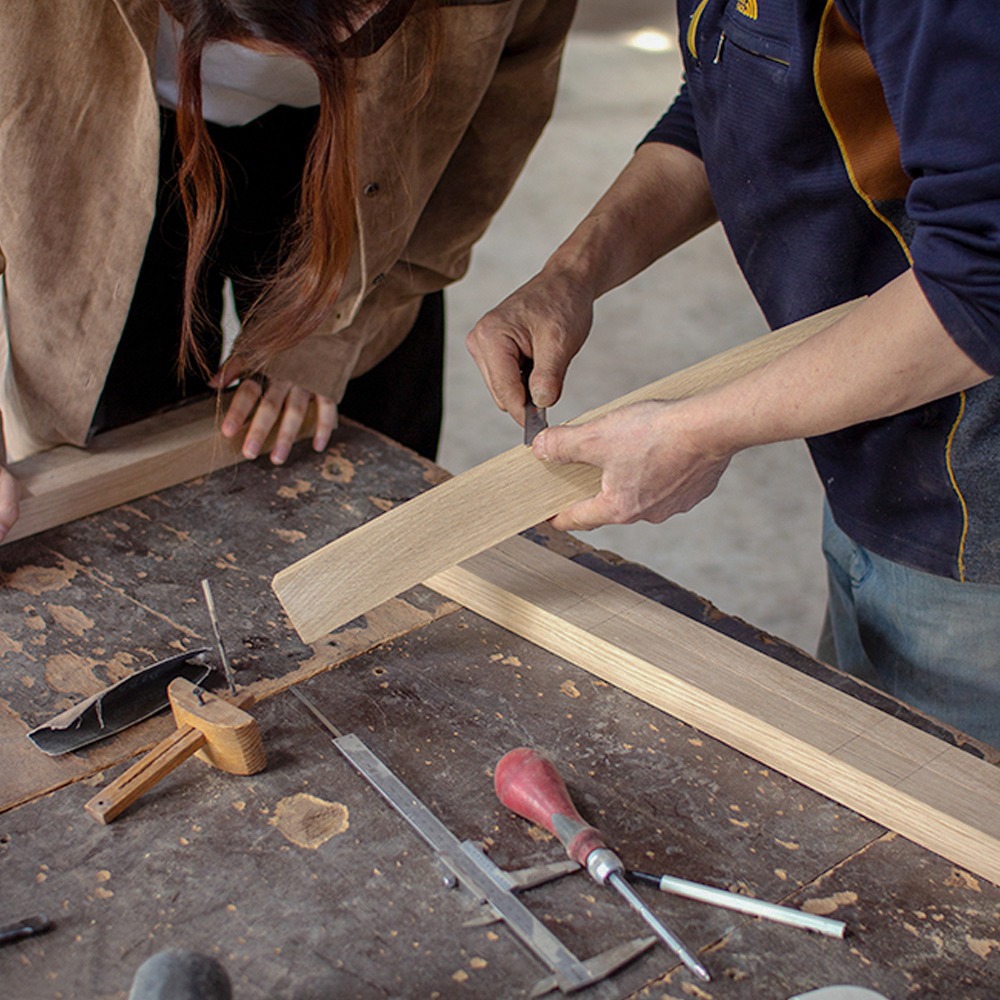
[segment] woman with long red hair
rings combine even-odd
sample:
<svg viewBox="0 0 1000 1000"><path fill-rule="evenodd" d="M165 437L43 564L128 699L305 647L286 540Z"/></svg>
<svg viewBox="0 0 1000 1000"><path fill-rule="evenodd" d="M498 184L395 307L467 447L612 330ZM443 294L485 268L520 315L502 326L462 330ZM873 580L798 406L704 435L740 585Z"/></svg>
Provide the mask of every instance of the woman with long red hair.
<svg viewBox="0 0 1000 1000"><path fill-rule="evenodd" d="M443 356L443 288L465 272L472 246L504 199L550 113L562 48L576 0L134 0L68 7L57 0L9 0L0 12L0 50L6 84L0 94L0 252L9 356L2 402L7 444L14 459L62 441L83 445L94 434L240 380L222 415L222 433L241 438L244 455L255 458L273 430L272 462L284 462L310 403L316 403L315 448L324 449L342 412L433 457L440 427ZM16 485L5 469L0 475L0 538L16 518ZM228 296L239 320L234 342L224 336L221 316Z"/></svg>

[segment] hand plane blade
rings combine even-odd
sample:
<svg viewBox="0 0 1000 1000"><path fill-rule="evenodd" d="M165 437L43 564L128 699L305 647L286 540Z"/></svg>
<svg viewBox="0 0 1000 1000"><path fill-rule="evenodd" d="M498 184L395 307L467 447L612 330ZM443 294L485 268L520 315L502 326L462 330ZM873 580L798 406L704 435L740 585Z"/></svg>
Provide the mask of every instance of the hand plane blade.
<svg viewBox="0 0 1000 1000"><path fill-rule="evenodd" d="M133 673L58 715L27 733L28 738L44 753L53 756L77 750L113 735L165 709L169 704L167 689L171 681L179 676L202 685L213 671L206 661L209 648L197 648L158 661Z"/></svg>

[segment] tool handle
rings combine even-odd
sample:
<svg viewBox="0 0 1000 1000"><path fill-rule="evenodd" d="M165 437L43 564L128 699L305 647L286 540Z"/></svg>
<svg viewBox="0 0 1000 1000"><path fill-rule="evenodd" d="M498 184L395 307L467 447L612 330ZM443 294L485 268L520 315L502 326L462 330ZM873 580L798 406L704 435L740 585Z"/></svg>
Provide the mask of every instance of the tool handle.
<svg viewBox="0 0 1000 1000"><path fill-rule="evenodd" d="M110 823L150 788L205 745L208 739L203 732L191 726L182 726L162 741L151 751L86 803L85 808L90 815L103 824Z"/></svg>
<svg viewBox="0 0 1000 1000"><path fill-rule="evenodd" d="M664 892L789 925L803 928L842 939L846 932L846 923L835 919L805 912L798 909L742 895L738 893L667 875L660 876L638 871L628 871L628 877L640 883L653 886Z"/></svg>
<svg viewBox="0 0 1000 1000"><path fill-rule="evenodd" d="M523 747L508 752L498 763L495 772L494 785L499 799L509 809L531 822L541 826L556 836L566 849L569 857L585 867L588 856L595 850L606 847L606 843L598 830L585 822L573 804L566 786L553 763L534 749Z"/></svg>

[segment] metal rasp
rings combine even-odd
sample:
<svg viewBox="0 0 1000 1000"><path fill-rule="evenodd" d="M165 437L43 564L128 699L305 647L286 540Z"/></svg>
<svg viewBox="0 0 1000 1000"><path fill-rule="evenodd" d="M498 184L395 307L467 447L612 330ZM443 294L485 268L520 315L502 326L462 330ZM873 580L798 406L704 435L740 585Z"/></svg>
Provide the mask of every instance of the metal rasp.
<svg viewBox="0 0 1000 1000"><path fill-rule="evenodd" d="M538 433L547 427L546 408L536 406L532 398L529 382L531 373L533 369L533 359L526 359L521 370L522 380L525 392L525 416L523 442L527 447L531 445Z"/></svg>

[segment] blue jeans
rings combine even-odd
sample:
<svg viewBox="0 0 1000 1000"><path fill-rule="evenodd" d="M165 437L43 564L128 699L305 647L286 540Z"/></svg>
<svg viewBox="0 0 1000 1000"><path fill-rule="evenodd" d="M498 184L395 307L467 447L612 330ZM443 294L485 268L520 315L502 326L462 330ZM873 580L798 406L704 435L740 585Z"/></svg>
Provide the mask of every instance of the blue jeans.
<svg viewBox="0 0 1000 1000"><path fill-rule="evenodd" d="M835 524L828 507L824 510L823 549L827 561L829 589L827 619L818 653L819 658L878 687L907 704L993 746L1000 747L1000 585L964 583L912 569L879 556L855 543Z"/></svg>

